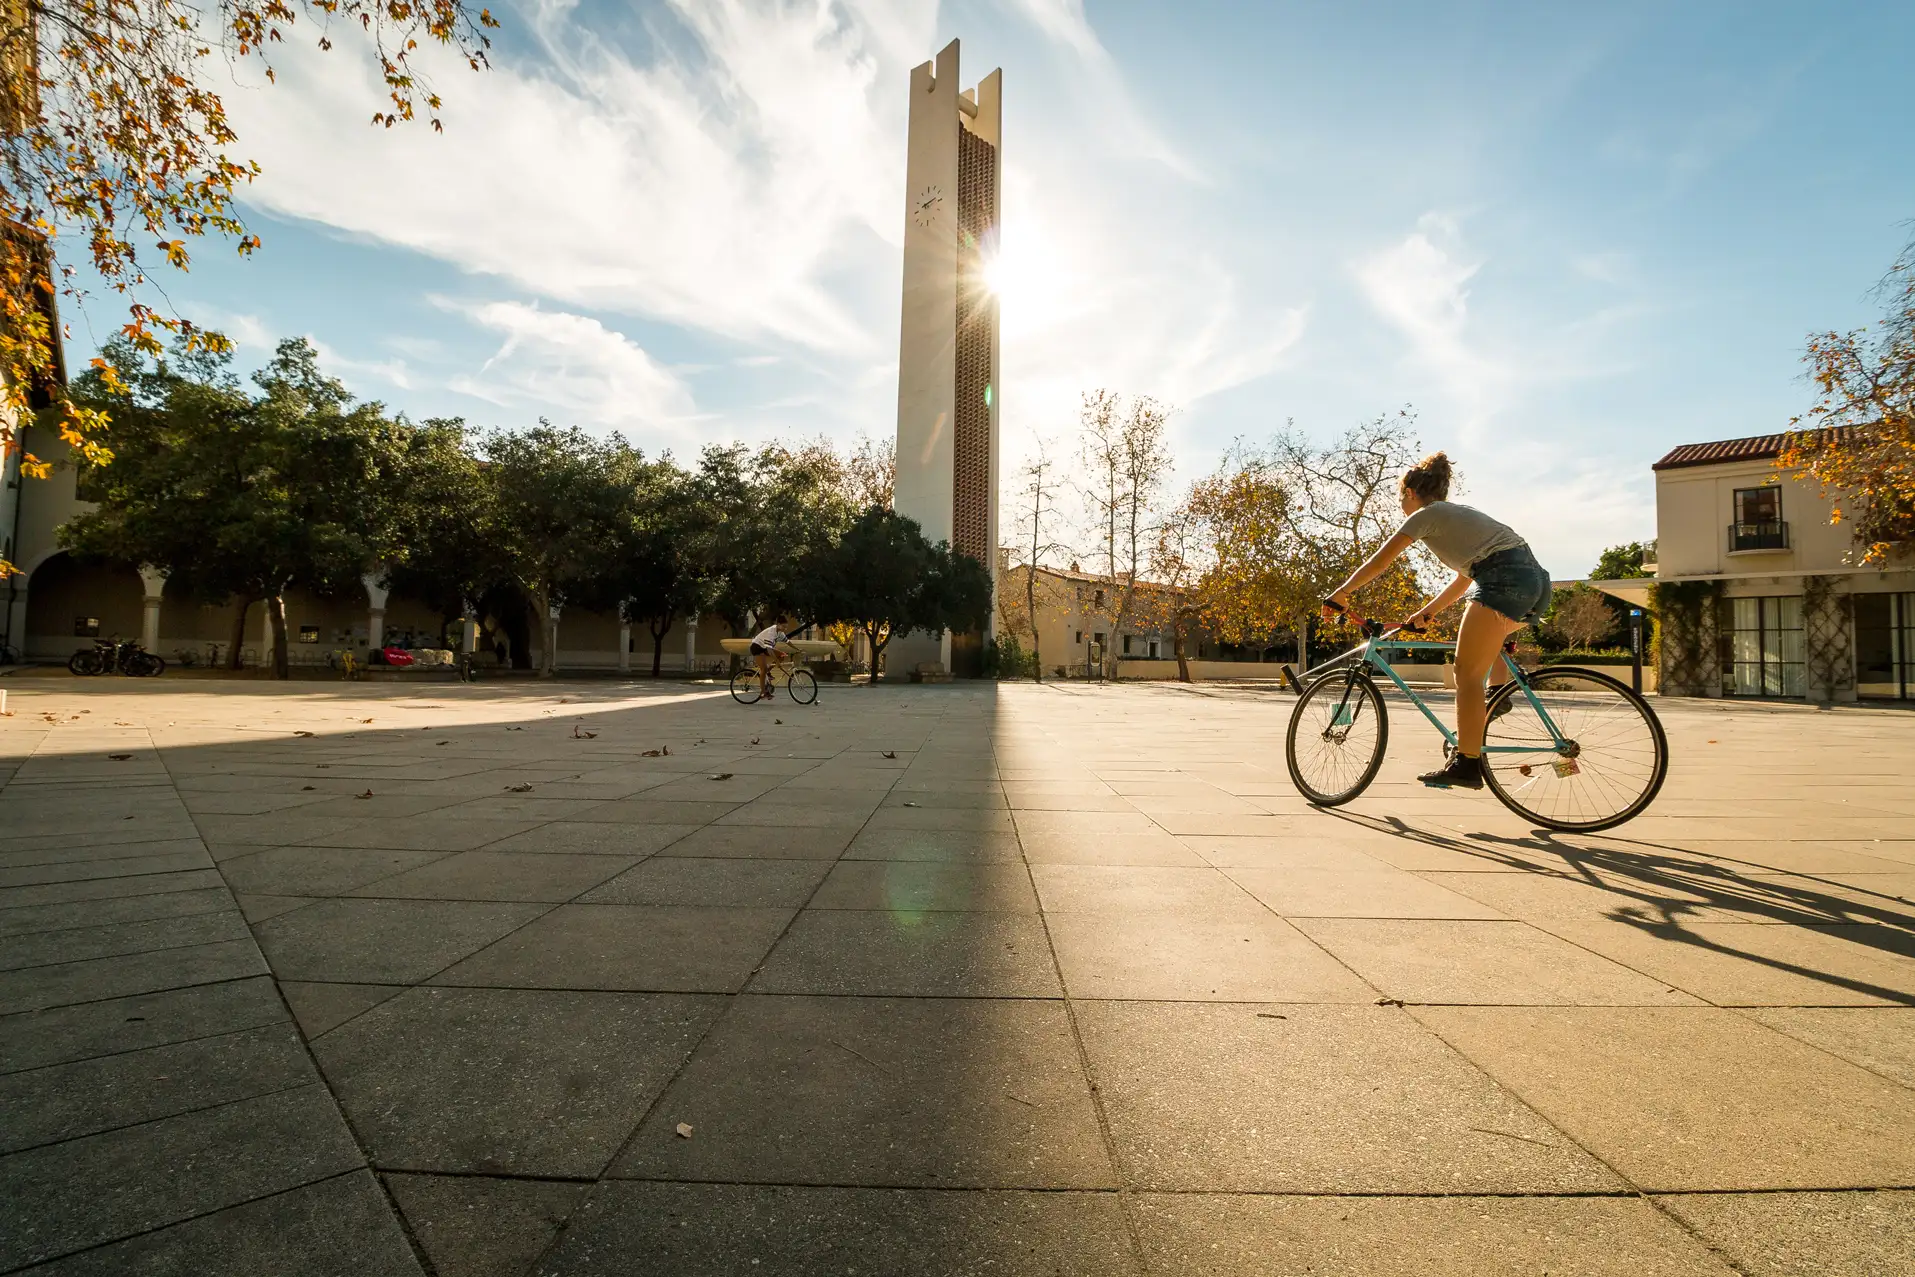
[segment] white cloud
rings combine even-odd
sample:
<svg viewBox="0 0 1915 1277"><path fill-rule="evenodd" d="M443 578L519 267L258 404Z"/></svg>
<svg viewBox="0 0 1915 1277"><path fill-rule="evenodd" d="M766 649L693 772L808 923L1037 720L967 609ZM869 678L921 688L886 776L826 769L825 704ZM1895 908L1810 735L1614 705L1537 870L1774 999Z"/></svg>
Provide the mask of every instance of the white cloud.
<svg viewBox="0 0 1915 1277"><path fill-rule="evenodd" d="M672 7L692 50L642 59L591 36L566 6L547 6L532 18L540 55L478 76L440 61L433 76L447 99L443 136L420 125L380 131L353 127L382 97L363 51L343 46L330 55L289 49L272 90L232 95L228 105L247 147L270 162L246 198L276 211L433 255L578 307L647 315L736 338L773 337L816 348L871 348L884 342L825 281L873 241L896 242L903 230L897 177L902 159L900 68L930 46L932 3L803 4L678 0Z"/></svg>
<svg viewBox="0 0 1915 1277"><path fill-rule="evenodd" d="M479 326L504 336L498 350L478 370L453 377L448 388L506 407L534 410L588 429L617 429L638 435L642 441L683 437L696 419L692 396L685 384L631 340L593 318L510 301L463 305L441 299L440 305L456 310Z"/></svg>
<svg viewBox="0 0 1915 1277"><path fill-rule="evenodd" d="M1355 273L1366 296L1377 312L1409 340L1413 359L1437 375L1450 392L1480 415L1486 412L1508 375L1502 364L1471 344L1469 337L1469 284L1481 268L1482 262L1466 262L1461 254L1459 229L1453 219L1432 212L1419 219L1418 228L1406 238L1358 263Z"/></svg>

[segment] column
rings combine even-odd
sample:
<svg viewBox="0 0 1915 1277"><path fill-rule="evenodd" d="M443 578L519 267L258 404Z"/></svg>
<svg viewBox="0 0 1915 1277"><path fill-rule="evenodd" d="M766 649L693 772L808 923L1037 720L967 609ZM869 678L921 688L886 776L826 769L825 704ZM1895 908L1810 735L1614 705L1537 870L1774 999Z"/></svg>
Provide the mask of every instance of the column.
<svg viewBox="0 0 1915 1277"><path fill-rule="evenodd" d="M698 623L698 617L694 615L686 618L685 625L685 669L688 676L696 673L696 654Z"/></svg>
<svg viewBox="0 0 1915 1277"><path fill-rule="evenodd" d="M390 587L379 574L369 573L361 578L370 603L368 634L368 659L371 652L384 646L383 637L386 606L390 593Z"/></svg>
<svg viewBox="0 0 1915 1277"><path fill-rule="evenodd" d="M631 641L632 627L629 619L621 615L619 630L618 670L622 673L629 673L631 666Z"/></svg>
<svg viewBox="0 0 1915 1277"><path fill-rule="evenodd" d="M542 663L545 668L556 674L559 653L558 636L562 607L554 603L550 608L550 623L548 632L545 636L545 657Z"/></svg>
<svg viewBox="0 0 1915 1277"><path fill-rule="evenodd" d="M157 653L160 640L159 628L163 589L169 573L168 569L143 564L138 571L143 587L143 603L144 607L141 643L147 652Z"/></svg>
<svg viewBox="0 0 1915 1277"><path fill-rule="evenodd" d="M0 584L0 592L10 583L13 591L7 619L6 640L13 649L18 660L25 661L27 642L27 620L29 577L16 576Z"/></svg>

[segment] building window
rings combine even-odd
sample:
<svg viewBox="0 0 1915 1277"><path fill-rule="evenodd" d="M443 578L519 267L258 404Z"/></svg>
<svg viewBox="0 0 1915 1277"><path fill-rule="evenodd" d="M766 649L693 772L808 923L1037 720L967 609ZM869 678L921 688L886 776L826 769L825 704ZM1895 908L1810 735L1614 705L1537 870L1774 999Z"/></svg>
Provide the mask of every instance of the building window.
<svg viewBox="0 0 1915 1277"><path fill-rule="evenodd" d="M1081 645L1084 641L1084 633L1081 631L1075 631L1075 637L1074 642Z"/></svg>
<svg viewBox="0 0 1915 1277"><path fill-rule="evenodd" d="M1100 652L1105 648L1106 635L1101 632L1093 634L1093 644Z"/></svg>
<svg viewBox="0 0 1915 1277"><path fill-rule="evenodd" d="M1122 650L1124 655L1130 655L1132 651L1132 636L1124 635L1122 641Z"/></svg>
<svg viewBox="0 0 1915 1277"><path fill-rule="evenodd" d="M1724 638L1724 691L1734 695L1796 697L1805 695L1804 646L1801 597L1795 596L1729 599L1730 627Z"/></svg>
<svg viewBox="0 0 1915 1277"><path fill-rule="evenodd" d="M320 628L315 625L300 625L298 632L298 642L305 644L317 644L320 640Z"/></svg>
<svg viewBox="0 0 1915 1277"><path fill-rule="evenodd" d="M1094 595L1093 606L1094 610L1103 610L1105 603L1105 592L1100 589L1095 591Z"/></svg>
<svg viewBox="0 0 1915 1277"><path fill-rule="evenodd" d="M1901 699L1915 698L1915 593L1853 595L1856 635L1857 691L1858 697Z"/></svg>
<svg viewBox="0 0 1915 1277"><path fill-rule="evenodd" d="M75 637L90 637L97 638L101 631L101 623L100 618L81 616L75 618L73 632Z"/></svg>
<svg viewBox="0 0 1915 1277"><path fill-rule="evenodd" d="M1159 658L1159 640L1153 639L1148 642L1148 658L1154 660Z"/></svg>
<svg viewBox="0 0 1915 1277"><path fill-rule="evenodd" d="M1771 485L1757 488L1734 490L1735 521L1730 528L1730 547L1731 551L1783 549L1788 547L1787 525L1782 518L1780 486Z"/></svg>

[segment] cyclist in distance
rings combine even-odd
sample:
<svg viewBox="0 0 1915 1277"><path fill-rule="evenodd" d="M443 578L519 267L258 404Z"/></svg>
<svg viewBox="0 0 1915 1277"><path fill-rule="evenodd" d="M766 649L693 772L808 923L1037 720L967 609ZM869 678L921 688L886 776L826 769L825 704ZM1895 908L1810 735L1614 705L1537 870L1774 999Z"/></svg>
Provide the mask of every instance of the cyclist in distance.
<svg viewBox="0 0 1915 1277"><path fill-rule="evenodd" d="M1462 598L1467 602L1455 647L1458 748L1441 769L1418 776L1426 786L1480 788L1484 785L1482 754L1487 726L1487 677L1509 635L1539 618L1551 599L1551 581L1520 534L1481 511L1447 500L1452 474L1451 461L1439 450L1404 473L1399 485L1401 506L1407 518L1396 533L1326 599L1322 611L1325 619L1348 613L1349 596L1383 572L1418 540L1456 574L1450 584L1402 624L1412 627L1426 626L1432 617Z"/></svg>
<svg viewBox="0 0 1915 1277"><path fill-rule="evenodd" d="M785 660L784 647L791 638L775 623L759 633L752 639L749 650L755 662L760 678L762 703L770 703L774 692L770 672L772 660Z"/></svg>

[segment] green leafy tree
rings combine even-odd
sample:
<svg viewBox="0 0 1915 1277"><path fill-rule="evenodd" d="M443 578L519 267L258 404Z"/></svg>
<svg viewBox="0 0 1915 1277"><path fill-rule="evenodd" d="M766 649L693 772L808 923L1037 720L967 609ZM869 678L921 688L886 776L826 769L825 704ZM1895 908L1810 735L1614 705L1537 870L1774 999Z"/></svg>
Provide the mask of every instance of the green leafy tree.
<svg viewBox="0 0 1915 1277"><path fill-rule="evenodd" d="M386 419L379 404L355 404L340 383L322 375L313 348L302 339L287 339L254 379L259 393L250 395L232 375L226 352L186 348L174 359L139 363L131 381L131 405L121 416L116 464L93 472L100 505L62 528L63 543L81 553L171 569L174 580L204 599L238 601L232 650L237 664L250 604L263 601L272 627L274 674L289 676L284 595L295 583L322 593L357 586L389 533L381 518L385 480L403 446L405 428ZM96 370L75 389L83 397L115 393ZM125 347L114 354L131 365L139 356Z"/></svg>
<svg viewBox="0 0 1915 1277"><path fill-rule="evenodd" d="M614 557L622 497L619 491L617 458L623 444L603 445L575 427L559 429L542 419L538 428L494 434L485 441L486 472L492 486L490 542L506 578L524 592L535 614L541 637L540 677L555 675L555 615L571 597L592 595Z"/></svg>
<svg viewBox="0 0 1915 1277"><path fill-rule="evenodd" d="M508 576L492 537L494 488L476 455L474 434L462 419L429 419L408 430L381 487L382 508L379 525L384 531L373 572L382 571L393 590L431 606L446 624L470 613L481 598Z"/></svg>
<svg viewBox="0 0 1915 1277"><path fill-rule="evenodd" d="M797 615L811 623L849 622L864 634L870 648L874 677L880 670L885 649L891 639L914 630L933 631L983 629L991 613L991 580L981 565L942 542L929 543L915 520L875 506L857 517L834 544L815 546L802 564L796 593Z"/></svg>
<svg viewBox="0 0 1915 1277"><path fill-rule="evenodd" d="M1605 548L1590 575L1591 580L1615 580L1647 577L1653 575L1642 567L1648 550L1643 542L1631 542L1627 544Z"/></svg>

